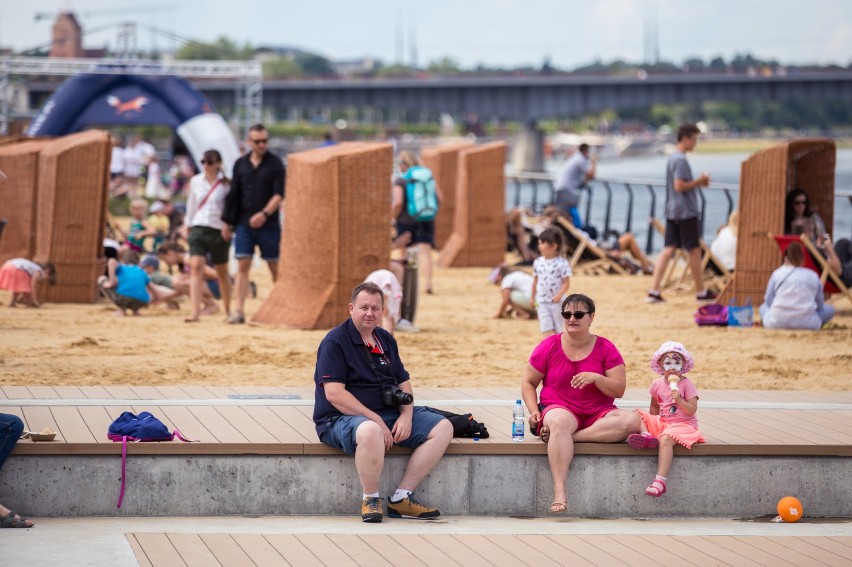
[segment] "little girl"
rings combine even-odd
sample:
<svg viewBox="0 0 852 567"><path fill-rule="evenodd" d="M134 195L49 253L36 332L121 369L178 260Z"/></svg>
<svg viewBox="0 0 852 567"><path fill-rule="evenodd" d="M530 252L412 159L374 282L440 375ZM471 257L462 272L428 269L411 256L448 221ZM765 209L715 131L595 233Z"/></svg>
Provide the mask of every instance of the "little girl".
<svg viewBox="0 0 852 567"><path fill-rule="evenodd" d="M558 228L548 228L539 235L539 249L542 255L533 262L533 269L534 273L530 306L537 310L541 332L546 336L558 333L562 328L561 302L565 297L570 285L571 268L569 262L561 253L563 247L562 236Z"/></svg>
<svg viewBox="0 0 852 567"><path fill-rule="evenodd" d="M37 296L37 285L39 281L46 279L52 286L55 282L55 266L51 263L40 264L23 258L16 258L6 261L0 268L0 289L8 290L12 292L8 307L12 308L16 307L18 301L23 301L34 307L40 306Z"/></svg>
<svg viewBox="0 0 852 567"><path fill-rule="evenodd" d="M649 412L635 410L641 417L641 433L628 436L628 444L635 449L649 449L659 447L657 476L646 489L644 494L654 497L661 497L666 491L667 475L672 464L674 444L678 443L689 449L696 443L705 442L704 438L698 430L698 422L695 416L698 403L698 393L694 383L683 375L694 367L694 359L681 343L668 340L654 354L650 362L651 369L660 376L650 386L651 402Z"/></svg>

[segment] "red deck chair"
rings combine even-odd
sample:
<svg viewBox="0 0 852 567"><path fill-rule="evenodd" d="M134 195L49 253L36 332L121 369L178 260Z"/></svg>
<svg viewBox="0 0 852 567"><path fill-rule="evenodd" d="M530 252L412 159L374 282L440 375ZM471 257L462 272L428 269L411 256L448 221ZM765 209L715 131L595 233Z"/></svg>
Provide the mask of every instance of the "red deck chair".
<svg viewBox="0 0 852 567"><path fill-rule="evenodd" d="M793 242L798 241L802 243L804 255L803 267L809 268L818 274L823 285L826 298L839 293L843 295L852 302L852 292L844 283L837 274L830 269L826 261L817 249L813 242L806 235L772 235L783 255L786 251L787 247Z"/></svg>

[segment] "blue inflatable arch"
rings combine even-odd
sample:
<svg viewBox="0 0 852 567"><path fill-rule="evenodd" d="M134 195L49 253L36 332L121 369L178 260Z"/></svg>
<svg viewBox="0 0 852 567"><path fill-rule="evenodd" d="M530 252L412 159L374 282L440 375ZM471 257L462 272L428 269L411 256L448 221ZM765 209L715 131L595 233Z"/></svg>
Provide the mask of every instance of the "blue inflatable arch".
<svg viewBox="0 0 852 567"><path fill-rule="evenodd" d="M209 100L195 87L180 77L172 76L119 75L109 74L82 74L65 81L39 111L26 132L31 136L61 136L88 128L103 126L165 125L174 129L186 146L198 166L205 150L215 149L219 151L229 175L231 166L239 156L239 148L235 136Z"/></svg>

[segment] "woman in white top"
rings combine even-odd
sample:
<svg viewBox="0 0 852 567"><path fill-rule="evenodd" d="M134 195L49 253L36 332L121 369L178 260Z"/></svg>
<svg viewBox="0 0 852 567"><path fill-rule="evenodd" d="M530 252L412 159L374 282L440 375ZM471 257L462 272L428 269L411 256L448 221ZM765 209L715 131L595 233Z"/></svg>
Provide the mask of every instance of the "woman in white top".
<svg viewBox="0 0 852 567"><path fill-rule="evenodd" d="M734 270L736 261L736 251L738 228L738 222L739 212L736 210L730 214L727 225L721 228L711 245L711 252L727 270Z"/></svg>
<svg viewBox="0 0 852 567"><path fill-rule="evenodd" d="M759 311L763 326L767 328L802 329L818 330L833 317L835 310L833 306L824 304L823 286L817 274L813 270L803 267L804 254L802 246L799 242L791 242L784 254L784 263L772 273L766 288L764 304L760 306Z"/></svg>
<svg viewBox="0 0 852 567"><path fill-rule="evenodd" d="M202 314L213 314L219 309L214 305L201 311L202 289L205 284L204 273L208 255L217 275L226 315L230 315L231 286L228 264L231 234L227 226L221 219L226 197L230 190L230 181L223 175L221 154L215 150L209 150L204 153L202 161L204 171L190 178L184 229L188 231L187 239L189 244L190 264L190 295L192 307L192 316L185 322L197 322Z"/></svg>

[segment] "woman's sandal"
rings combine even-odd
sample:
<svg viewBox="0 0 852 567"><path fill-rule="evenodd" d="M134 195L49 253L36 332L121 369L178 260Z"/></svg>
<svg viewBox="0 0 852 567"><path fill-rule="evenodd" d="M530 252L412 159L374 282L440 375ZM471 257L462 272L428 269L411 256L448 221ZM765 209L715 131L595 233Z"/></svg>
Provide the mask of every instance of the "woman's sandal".
<svg viewBox="0 0 852 567"><path fill-rule="evenodd" d="M558 501L554 501L551 505L549 510L551 514L561 514L567 512L567 502Z"/></svg>
<svg viewBox="0 0 852 567"><path fill-rule="evenodd" d="M666 493L666 482L656 479L645 489L645 494L652 497L660 497Z"/></svg>
<svg viewBox="0 0 852 567"><path fill-rule="evenodd" d="M11 511L7 516L0 518L0 528L30 528L35 525L24 517L18 515L13 511Z"/></svg>

